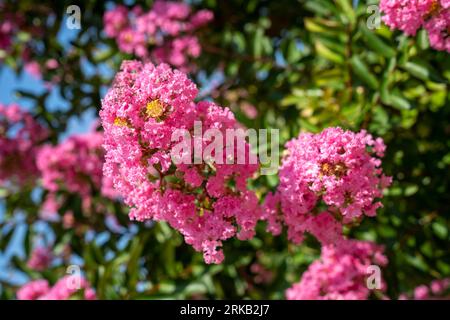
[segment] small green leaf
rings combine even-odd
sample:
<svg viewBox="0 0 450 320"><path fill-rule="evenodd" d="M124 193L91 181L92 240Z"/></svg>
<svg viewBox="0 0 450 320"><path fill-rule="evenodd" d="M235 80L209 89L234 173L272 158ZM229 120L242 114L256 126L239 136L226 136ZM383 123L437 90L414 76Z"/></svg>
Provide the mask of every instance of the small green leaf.
<svg viewBox="0 0 450 320"><path fill-rule="evenodd" d="M376 90L379 86L378 80L376 78L370 71L366 64L357 56L353 56L350 61L351 65L356 76L362 81L366 84L372 89Z"/></svg>
<svg viewBox="0 0 450 320"><path fill-rule="evenodd" d="M376 35L374 31L369 30L364 24L365 23L361 23L359 29L361 32L363 36L363 38L365 42L369 47L370 48L379 54L387 58L391 58L395 56L396 55L396 51L386 44L384 42L381 38Z"/></svg>

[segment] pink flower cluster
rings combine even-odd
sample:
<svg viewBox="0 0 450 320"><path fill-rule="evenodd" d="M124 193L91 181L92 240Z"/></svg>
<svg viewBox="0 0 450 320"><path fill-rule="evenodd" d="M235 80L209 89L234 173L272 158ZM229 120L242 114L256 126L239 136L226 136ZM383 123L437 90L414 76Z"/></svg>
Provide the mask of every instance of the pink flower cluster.
<svg viewBox="0 0 450 320"><path fill-rule="evenodd" d="M50 265L53 259L53 255L52 252L49 248L45 247L37 247L32 251L31 256L27 263L27 266L31 269L38 271L42 271L47 269Z"/></svg>
<svg viewBox="0 0 450 320"><path fill-rule="evenodd" d="M47 130L36 121L31 114L21 109L17 104L5 105L0 104L0 183L3 184L8 181L12 181L21 184L31 181L38 173L34 160L38 151L38 145L46 138L48 134Z"/></svg>
<svg viewBox="0 0 450 320"><path fill-rule="evenodd" d="M300 282L294 285L286 291L286 297L290 300L363 300L368 298L371 292L366 283L367 277L371 275L369 266L374 265L381 267L386 266L388 262L387 258L383 255L383 248L370 242L351 240L347 240L339 246L330 245L322 247L322 251L320 259L312 263L302 277ZM380 278L381 291L385 289L385 282Z"/></svg>
<svg viewBox="0 0 450 320"><path fill-rule="evenodd" d="M295 243L301 243L305 232L313 234L322 244L335 243L341 239L342 224L349 224L359 220L365 215L370 216L376 216L376 209L383 205L377 199L383 197L382 190L391 184L391 179L382 173L380 158L384 155L385 146L381 138L373 139L371 135L364 131L357 133L345 131L340 128L327 128L319 134L303 133L286 144L287 152L283 159L279 174L280 182L276 193L267 195L264 207L264 216L268 223L268 230L275 234L280 234L282 222L288 227L288 238Z"/></svg>
<svg viewBox="0 0 450 320"><path fill-rule="evenodd" d="M82 293L85 300L95 300L96 296L95 292L84 278L78 278L72 274L64 277L57 281L53 287L50 287L48 281L43 279L31 281L20 288L17 292L17 300L68 300L78 293Z"/></svg>
<svg viewBox="0 0 450 320"><path fill-rule="evenodd" d="M102 169L104 158L104 151L102 147L103 141L103 134L100 132L90 132L85 134L73 135L61 143L55 146L50 145L46 145L41 148L37 156L37 164L42 176L42 183L44 188L53 193L59 190L65 190L72 193L77 193L84 198L89 198L95 190L101 190L103 195L108 196L113 196L112 183L103 177Z"/></svg>
<svg viewBox="0 0 450 320"><path fill-rule="evenodd" d="M172 132L182 129L192 133L195 120L201 121L203 130L214 128L222 132L229 128L235 128L237 123L231 111L209 102L193 102L199 90L182 72L170 69L166 64L155 66L149 63L144 65L136 61L124 61L111 89L103 100L100 114L105 132L106 161L104 167L104 174L113 179L115 187L125 199L126 203L132 207L130 214L131 219L142 221L149 219L166 221L174 228L182 233L187 243L193 246L195 250L203 252L206 263L220 263L224 258L221 248L223 241L236 235L241 241L253 237L255 226L261 214L256 195L246 187L246 181L258 170L258 165L248 164L231 164L202 161L200 165L183 161L174 163L171 157L173 149L177 143L172 142ZM211 142L204 136L196 138L194 144L205 146ZM179 153L180 158L189 157L192 145Z"/></svg>
<svg viewBox="0 0 450 320"><path fill-rule="evenodd" d="M418 300L435 299L446 292L450 287L450 278L445 278L443 279L433 280L429 286L425 285L421 285L415 288L413 294L413 299ZM407 294L401 294L399 297L400 300L408 300L409 298Z"/></svg>
<svg viewBox="0 0 450 320"><path fill-rule="evenodd" d="M104 30L107 36L116 39L119 49L126 53L133 53L137 56L144 59L153 58L157 62L165 62L179 68L187 68L189 57L195 58L199 56L201 52L201 47L197 38L194 33L198 28L206 24L212 20L213 16L212 12L208 10L203 10L193 13L189 4L181 2L157 0L153 5L152 9L147 12L143 12L142 8L137 6L130 10L126 7L122 5L117 6L104 14ZM154 50L151 53L147 48L151 46Z"/></svg>
<svg viewBox="0 0 450 320"><path fill-rule="evenodd" d="M89 132L84 134L74 135L57 145L45 145L38 151L36 162L41 174L43 187L49 192L47 195L42 207L42 218L49 220L59 217L55 215L64 199L56 192L63 191L78 194L82 199L83 208L87 210L91 206L93 194L99 191L104 197L112 199L116 198L117 194L113 188L112 181L108 178L103 176L104 150L102 146L103 142L103 133L99 132Z"/></svg>
<svg viewBox="0 0 450 320"><path fill-rule="evenodd" d="M44 74L59 67L59 62L55 59L50 59L46 60L45 64L41 65L38 61L32 60L28 60L24 54L23 58L25 62L24 66L24 70L30 75L37 79L42 79L43 75ZM48 89L52 88L53 84L55 84L60 79L58 75L54 75L50 82L46 82L45 84Z"/></svg>
<svg viewBox="0 0 450 320"><path fill-rule="evenodd" d="M422 27L427 30L429 37L431 46L436 49L450 52L450 38L449 34L450 24L450 0L381 0L380 4L380 8L384 15L382 19L389 27L401 30L410 35L415 35L418 29Z"/></svg>

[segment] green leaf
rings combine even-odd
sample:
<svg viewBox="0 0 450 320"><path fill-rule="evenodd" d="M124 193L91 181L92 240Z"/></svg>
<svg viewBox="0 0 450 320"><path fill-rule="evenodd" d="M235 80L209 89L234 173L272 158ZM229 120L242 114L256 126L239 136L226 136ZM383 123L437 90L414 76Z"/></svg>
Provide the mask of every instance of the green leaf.
<svg viewBox="0 0 450 320"><path fill-rule="evenodd" d="M351 58L350 62L354 72L357 77L366 84L372 89L376 90L379 86L378 80L377 79L371 72L367 66L359 57L355 55Z"/></svg>
<svg viewBox="0 0 450 320"><path fill-rule="evenodd" d="M391 58L395 56L396 55L396 51L386 44L384 42L381 38L376 35L374 31L368 29L364 23L361 23L359 29L361 32L363 36L363 38L365 42L369 47L370 48L379 54L387 58Z"/></svg>
<svg viewBox="0 0 450 320"><path fill-rule="evenodd" d="M356 21L356 15L354 10L351 4L351 1L349 0L335 0L336 4L340 7L342 11L347 18L351 25L355 25Z"/></svg>
<svg viewBox="0 0 450 320"><path fill-rule="evenodd" d="M447 239L448 235L448 230L445 224L440 222L435 222L432 224L432 228L435 234L440 238L444 240Z"/></svg>
<svg viewBox="0 0 450 320"><path fill-rule="evenodd" d="M411 109L411 105L409 102L409 101L397 94L391 94L388 99L387 102L387 104L397 109L402 110L407 110Z"/></svg>
<svg viewBox="0 0 450 320"><path fill-rule="evenodd" d="M426 67L413 62L406 62L402 67L411 74L416 77L420 79L425 81L430 80L430 73Z"/></svg>
<svg viewBox="0 0 450 320"><path fill-rule="evenodd" d="M287 50L287 54L286 58L287 62L291 63L291 64L295 63L300 59L302 55L300 50L298 49L297 44L295 40L290 40L289 43Z"/></svg>
<svg viewBox="0 0 450 320"><path fill-rule="evenodd" d="M344 57L341 55L333 51L324 45L324 43L318 40L315 44L315 48L318 54L326 59L336 63L339 64L343 64L344 62Z"/></svg>

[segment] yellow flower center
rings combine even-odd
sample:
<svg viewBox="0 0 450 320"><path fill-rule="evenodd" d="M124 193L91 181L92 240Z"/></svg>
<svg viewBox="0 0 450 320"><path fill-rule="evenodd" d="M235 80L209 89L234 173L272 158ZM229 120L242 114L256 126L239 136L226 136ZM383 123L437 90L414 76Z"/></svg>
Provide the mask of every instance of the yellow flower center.
<svg viewBox="0 0 450 320"><path fill-rule="evenodd" d="M332 164L326 162L321 165L321 174L327 176L335 175L338 179L339 178L345 175L347 170L347 168L344 163L338 162L340 163Z"/></svg>
<svg viewBox="0 0 450 320"><path fill-rule="evenodd" d="M130 43L132 42L133 38L131 34L126 34L125 37L125 42Z"/></svg>
<svg viewBox="0 0 450 320"><path fill-rule="evenodd" d="M431 4L430 8L428 11L425 16L425 19L428 19L434 16L440 12L441 8L441 6L438 0L434 0Z"/></svg>
<svg viewBox="0 0 450 320"><path fill-rule="evenodd" d="M164 107L162 103L157 99L156 99L147 103L146 108L146 113L149 117L154 118L158 118L162 115L164 111Z"/></svg>
<svg viewBox="0 0 450 320"><path fill-rule="evenodd" d="M114 121L114 125L119 126L121 127L126 126L128 127L129 125L128 120L125 118L120 117L116 117Z"/></svg>

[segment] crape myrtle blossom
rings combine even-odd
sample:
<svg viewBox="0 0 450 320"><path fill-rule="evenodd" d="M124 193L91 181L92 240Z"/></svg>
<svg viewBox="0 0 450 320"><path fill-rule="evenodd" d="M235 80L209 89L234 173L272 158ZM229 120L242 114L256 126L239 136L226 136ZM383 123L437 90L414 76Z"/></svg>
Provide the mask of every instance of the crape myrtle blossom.
<svg viewBox="0 0 450 320"><path fill-rule="evenodd" d="M72 193L78 193L82 197L90 197L95 190L101 190L102 194L112 197L114 193L111 182L103 176L102 170L104 158L104 151L102 147L103 141L103 133L99 132L90 132L83 134L73 135L61 143L55 146L50 145L46 145L41 148L37 156L37 164L42 176L42 184L45 189L51 192L56 192L62 189Z"/></svg>
<svg viewBox="0 0 450 320"><path fill-rule="evenodd" d="M390 28L402 30L408 35L414 36L421 27L427 30L431 46L436 49L450 52L450 39L449 35L450 23L450 0L380 0L380 8L384 15L382 19Z"/></svg>
<svg viewBox="0 0 450 320"><path fill-rule="evenodd" d="M42 271L47 269L50 265L53 259L53 255L51 249L47 247L37 247L32 251L31 256L27 263L27 266L32 269L38 271Z"/></svg>
<svg viewBox="0 0 450 320"><path fill-rule="evenodd" d="M121 4L106 12L103 19L104 23L104 31L107 36L115 39L120 50L125 53L134 54L139 57L145 59L151 58L158 62L165 62L184 70L188 69L189 58L197 58L201 52L201 47L197 38L194 34L196 30L211 21L214 15L208 10L201 10L194 13L188 3L169 1L156 1L149 12L144 12L140 6L135 6L131 10Z"/></svg>
<svg viewBox="0 0 450 320"><path fill-rule="evenodd" d="M269 194L266 198L264 206L264 217L268 223L268 230L276 235L282 231L282 223L287 226L289 239L295 243L301 243L305 232L313 234L322 244L335 243L342 240L342 224L349 224L360 221L364 215L372 217L376 215L376 210L383 205L377 200L383 196L382 192L391 182L391 178L384 175L381 168L381 158L384 154L385 146L381 138L375 139L365 131L355 133L338 128L328 128L318 134L301 133L298 138L290 140L286 145L286 153L283 158L279 173L280 183L275 194Z"/></svg>
<svg viewBox="0 0 450 320"><path fill-rule="evenodd" d="M41 125L37 122L31 114L23 110L16 104L6 105L0 104L0 184L4 184L8 181L15 182L21 185L31 181L38 175L38 170L35 163L35 158L39 148L39 144L43 142L48 135L48 131Z"/></svg>
<svg viewBox="0 0 450 320"><path fill-rule="evenodd" d="M73 275L68 275L57 281L53 287L50 286L47 280L41 279L29 282L20 288L17 292L17 300L67 300L79 295L81 295L80 298L87 300L95 300L96 296L95 291L90 287L88 282L84 278Z"/></svg>
<svg viewBox="0 0 450 320"><path fill-rule="evenodd" d="M371 242L354 240L346 240L339 246L329 245L323 246L320 258L311 264L303 274L299 283L295 284L285 292L288 300L366 300L370 295L371 291L368 287L367 282L367 278L371 275L370 270L370 266L375 265L379 267L383 267L387 265L388 261L386 257L383 253L383 248ZM379 290L383 291L386 289L386 285L381 277Z"/></svg>
<svg viewBox="0 0 450 320"><path fill-rule="evenodd" d="M450 278L444 278L442 279L433 280L429 285L420 285L413 290L412 296L408 294L404 293L399 295L399 300L406 300L411 299L416 300L439 299L447 293L450 286Z"/></svg>
<svg viewBox="0 0 450 320"><path fill-rule="evenodd" d="M194 143L178 148L184 136L196 131L196 124L201 123L203 130L211 129L223 133L228 129L237 128L237 122L229 109L220 107L210 102L194 102L198 90L195 84L189 80L185 74L164 64L156 66L150 63L145 64L135 61L124 61L112 87L102 102L101 118L105 133L106 161L104 167L104 175L113 179L114 186L124 198L125 203L132 207L129 218L143 222L148 219L166 221L183 235L186 242L202 253L207 263L220 263L224 258L221 248L223 241L235 236L241 240L251 239L255 232L255 226L261 214L256 195L246 187L247 179L251 178L258 168L258 164L235 164L228 164L225 160L227 153L223 150L215 150L207 160L198 162L193 158L193 149L200 147L206 150L211 141L206 134L194 137ZM179 140L173 140L173 132L180 132ZM231 155L236 158L239 152L236 148ZM249 145L245 144L245 151L249 151Z"/></svg>
<svg viewBox="0 0 450 320"><path fill-rule="evenodd" d="M103 142L103 133L99 132L87 132L89 133L75 135L71 136L64 141L55 146L51 145L46 145L42 146L37 155L36 161L42 177L42 185L48 192L42 208L42 215L52 220L64 200L56 193L63 191L74 194L78 194L82 200L83 208L89 208L92 203L92 198L95 193L99 192L106 198L114 199L117 195L113 188L112 183L109 178L103 176L104 150L102 146Z"/></svg>
<svg viewBox="0 0 450 320"><path fill-rule="evenodd" d="M40 78L42 74L45 70L45 66L40 66L36 58L43 55L38 55L36 51L39 46L35 44L41 41L45 33L43 27L34 23L29 23L28 16L36 16L34 12L24 12L17 10L14 2L6 3L6 1L0 1L0 67L6 57L12 58L17 65L23 66L25 71L36 78ZM41 9L51 13L51 8L42 5Z"/></svg>

